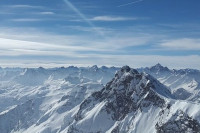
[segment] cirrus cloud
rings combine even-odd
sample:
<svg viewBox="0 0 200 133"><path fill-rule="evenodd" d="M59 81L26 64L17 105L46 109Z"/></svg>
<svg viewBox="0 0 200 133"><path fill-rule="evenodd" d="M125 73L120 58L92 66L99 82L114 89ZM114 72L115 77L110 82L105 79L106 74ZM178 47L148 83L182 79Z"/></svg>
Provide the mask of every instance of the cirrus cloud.
<svg viewBox="0 0 200 133"><path fill-rule="evenodd" d="M183 38L182 39L170 40L165 41L159 45L162 47L169 48L173 50L200 50L200 39L199 39Z"/></svg>
<svg viewBox="0 0 200 133"><path fill-rule="evenodd" d="M137 20L140 18L132 17L128 17L114 16L97 16L92 18L89 20L94 21L128 21L133 20Z"/></svg>

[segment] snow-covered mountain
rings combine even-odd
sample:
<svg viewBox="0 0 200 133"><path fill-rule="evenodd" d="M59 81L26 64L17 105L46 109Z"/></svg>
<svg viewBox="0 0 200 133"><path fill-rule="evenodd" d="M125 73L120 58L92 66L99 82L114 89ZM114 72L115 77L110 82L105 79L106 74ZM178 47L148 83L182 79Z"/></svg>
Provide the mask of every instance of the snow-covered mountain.
<svg viewBox="0 0 200 133"><path fill-rule="evenodd" d="M138 73L137 70L131 69L127 66L124 66L121 70L117 72L114 79L110 82L100 91L94 93L89 97L82 102L77 112L74 116L75 120L73 120L69 126L63 131L68 132L72 132L76 133L81 132L102 132L121 133L126 132L135 133L139 133L146 132L144 133L163 132L171 132L167 129L171 126L173 127L173 131L188 132L196 132L200 131L200 126L199 121L196 120L200 115L199 113L200 109L198 109L199 105L192 105L197 110L193 110L192 114L188 111L190 108L189 104L179 101L175 101L169 90L157 80L151 76L143 73ZM187 122L184 125L180 122L185 121ZM184 107L176 106L179 104ZM192 115L190 118L187 114ZM179 112L185 112L184 114ZM175 124L179 122L181 124ZM166 124L168 127L165 127Z"/></svg>
<svg viewBox="0 0 200 133"><path fill-rule="evenodd" d="M78 84L74 84L70 82L65 79L53 80L55 79L48 79L43 85L35 86L26 86L19 84L16 85L12 84L4 86L0 95L0 103L1 107L0 120L0 127L1 133L19 132L23 132L23 130L28 128L35 124L38 125L43 124L47 124L51 121L54 122L51 118L59 118L59 123L57 124L62 124L63 119L62 113L66 113L75 107L79 104L94 91L100 90L104 86L100 83L88 80L85 82L81 82ZM49 126L44 126L45 130ZM30 133L35 133L33 129ZM38 130L35 132L42 131L42 130ZM29 131L24 131L25 133Z"/></svg>
<svg viewBox="0 0 200 133"><path fill-rule="evenodd" d="M117 68L111 67L112 68L105 67L97 68L97 66L90 67L84 68L79 68L71 66L66 68L63 67L59 68L45 69L41 67L39 68L30 68L26 69L18 68L1 68L0 72L0 127L1 133L6 133L20 131L26 129L32 125L36 123L39 125L39 123L43 123L43 119L47 119L47 115L51 116L50 111L59 112L64 112L69 110L75 107L79 104L87 97L92 93L103 88L103 84L108 80L112 79Z"/></svg>
<svg viewBox="0 0 200 133"><path fill-rule="evenodd" d="M170 88L172 92L176 97L176 98L184 100L187 99L189 99L196 102L199 101L200 101L200 71L198 70L190 69L186 69L174 70L176 69L171 70L166 67L161 66L163 65L158 64L149 68L148 67L144 68L140 68L139 71L148 73L157 79L162 83Z"/></svg>
<svg viewBox="0 0 200 133"><path fill-rule="evenodd" d="M149 68L144 68L136 70L126 66L121 68L109 67L99 67L95 66L91 67L66 67L46 69L41 67L29 69L16 68L1 68L0 73L1 77L0 82L0 129L1 133L60 133L80 133L78 132L87 133L89 132L94 133L100 132L115 133L152 133L156 132L163 133L179 132L188 133L192 132L197 133L200 131L200 104L191 101L191 99L181 100L183 95L194 95L193 91L198 90L198 87L193 90L189 91L187 89L181 90L181 88L174 88L166 83L171 82L163 82L159 77L166 77L167 74L172 75L176 72L184 70L170 70L159 65ZM194 72L197 74L195 80L198 79L198 73ZM146 73L139 73L144 70ZM191 77L195 76L187 73ZM178 75L176 80L180 80ZM160 70L161 67L165 69ZM176 82L178 83L182 84L182 82ZM192 70L186 69L191 72Z"/></svg>

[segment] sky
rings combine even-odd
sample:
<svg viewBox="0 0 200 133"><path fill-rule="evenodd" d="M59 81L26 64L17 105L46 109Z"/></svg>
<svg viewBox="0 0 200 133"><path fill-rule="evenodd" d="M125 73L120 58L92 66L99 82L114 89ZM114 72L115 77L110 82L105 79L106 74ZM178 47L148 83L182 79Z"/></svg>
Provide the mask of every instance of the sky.
<svg viewBox="0 0 200 133"><path fill-rule="evenodd" d="M200 69L200 0L0 0L0 66L5 67L54 67L75 65L76 66L89 66L93 65L104 66L119 66L128 65L132 67L141 67L152 66L159 63L170 68L189 68Z"/></svg>

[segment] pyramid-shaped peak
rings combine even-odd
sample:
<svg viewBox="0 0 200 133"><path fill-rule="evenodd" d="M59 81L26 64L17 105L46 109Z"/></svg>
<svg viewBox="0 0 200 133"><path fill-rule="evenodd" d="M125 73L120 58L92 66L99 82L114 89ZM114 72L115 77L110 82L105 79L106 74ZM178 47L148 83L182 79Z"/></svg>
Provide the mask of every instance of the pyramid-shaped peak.
<svg viewBox="0 0 200 133"><path fill-rule="evenodd" d="M160 70L158 71L162 70L169 71L169 69L168 68L163 66L159 63L154 66L150 67L150 69L154 71L157 71Z"/></svg>
<svg viewBox="0 0 200 133"><path fill-rule="evenodd" d="M157 63L157 64L151 67L152 68L159 69L160 68L164 68L164 66L163 66L159 63Z"/></svg>
<svg viewBox="0 0 200 133"><path fill-rule="evenodd" d="M162 67L163 66L159 63L158 63L154 66L158 67Z"/></svg>
<svg viewBox="0 0 200 133"><path fill-rule="evenodd" d="M120 90L129 91L131 90L136 91L138 92L139 90L140 88L142 92L143 90L143 89L147 91L151 89L150 88L154 90L155 92L167 97L171 97L171 94L169 90L157 80L153 77L152 76L145 73L140 73L135 69L133 69L128 66L123 66L115 75L115 77L112 82L112 84L106 84L109 86L114 86L109 88L111 88L117 90L120 88ZM139 87L139 89L135 89L138 88L135 86L139 86L141 85L141 87ZM128 88L126 87L129 86ZM127 93L129 93L128 91Z"/></svg>

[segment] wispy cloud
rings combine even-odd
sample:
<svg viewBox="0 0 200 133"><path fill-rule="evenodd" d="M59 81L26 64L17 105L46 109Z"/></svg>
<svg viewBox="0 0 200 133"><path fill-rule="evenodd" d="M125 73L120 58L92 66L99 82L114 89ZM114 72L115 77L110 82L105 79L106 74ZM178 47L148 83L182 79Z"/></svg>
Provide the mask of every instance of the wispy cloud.
<svg viewBox="0 0 200 133"><path fill-rule="evenodd" d="M37 14L44 15L54 15L56 13L48 11L46 12L40 12Z"/></svg>
<svg viewBox="0 0 200 133"><path fill-rule="evenodd" d="M97 31L94 31L94 29L90 27L86 26L59 26L62 28L66 29L70 29L75 30L79 32L87 32L95 34L93 33ZM114 31L114 29L110 28L100 27L96 27L96 30L98 30L102 32L102 33L106 35L107 34L115 32Z"/></svg>
<svg viewBox="0 0 200 133"><path fill-rule="evenodd" d="M5 59L12 64L11 58L16 61L22 59L20 62L36 64L40 61L48 64L56 60L56 63L63 63L67 62L71 64L93 64L122 65L126 64L134 66L132 67L151 64L152 65L159 62L165 65L179 64L177 66L183 66L200 67L199 63L200 39L193 39L195 38L199 38L199 24L194 25L192 22L190 26L188 24L181 21L182 26L169 17L172 21L166 22L166 25L159 25L155 23L158 18L159 20L159 15L165 12L165 10L161 10L160 14L155 15L150 13L148 18L143 17L138 9L134 9L135 13L135 17L130 13L122 9L129 5L136 6L140 4L145 4L145 0L129 0L129 2L119 5L118 7L122 7L117 13L115 9L117 5L113 8L113 2L106 2L106 7L104 2L91 2L83 1L61 0L54 3L48 3L43 6L43 2L39 5L27 1L26 4L10 5L11 3L5 1L5 4L0 5L0 12L1 16L0 29L0 62ZM188 60L187 65L184 65L184 59ZM143 20L149 19L148 23L144 23ZM155 21L150 19L151 17L156 19ZM30 62L30 59L35 61L34 63ZM28 60L24 62L23 57ZM148 7L153 5L144 5ZM76 20L79 22L71 22ZM163 55L171 55L169 56L161 56ZM163 20L157 23L162 23ZM145 10L141 13L144 14ZM121 14L126 14L125 16Z"/></svg>
<svg viewBox="0 0 200 133"><path fill-rule="evenodd" d="M9 50L10 51L14 52L11 55L16 55L14 54L21 55L29 55L34 54L32 55L43 53L44 56L45 54L49 55L49 53L56 55L55 54L56 50L58 55L59 55L62 53L70 52L81 51L93 51L98 50L99 52L99 49L95 49L95 48L79 46L63 45L47 43L37 42L28 41L18 40L10 39L0 38L0 49L6 51L7 51L7 53L6 55L10 55ZM0 54L1 55L3 55L2 51ZM41 52L42 51L44 52Z"/></svg>
<svg viewBox="0 0 200 133"><path fill-rule="evenodd" d="M3 7L12 8L37 8L35 9L41 8L45 8L43 6L39 6L27 5L7 5Z"/></svg>
<svg viewBox="0 0 200 133"><path fill-rule="evenodd" d="M53 12L49 11L50 9L43 6L25 5L0 5L0 16L1 14L4 15L13 15L15 14L17 16L21 15L19 16L34 14L34 15L38 14L39 16L39 14L43 15L41 14L46 15L53 14ZM13 17L15 16L11 16L9 17Z"/></svg>
<svg viewBox="0 0 200 133"><path fill-rule="evenodd" d="M10 21L19 22L33 22L42 21L44 19L40 19L30 18L20 18L18 19L10 19Z"/></svg>
<svg viewBox="0 0 200 133"><path fill-rule="evenodd" d="M129 65L133 67L150 66L155 64L159 62L164 65L169 66L173 68L183 68L190 67L200 69L199 64L200 60L200 56L196 55L180 56L171 56L151 55L117 54L124 48L128 46L141 46L147 44L155 38L151 36L143 36L141 35L137 37L128 36L126 35L118 37L117 36L108 38L104 40L97 39L93 37L88 38L85 36L78 35L74 36L58 35L38 32L33 30L21 29L21 34L19 35L19 30L14 31L10 30L1 29L0 36L0 57L1 65L8 66L36 67L43 66L49 67L53 66L54 67L64 65L77 65L82 66L95 64L100 65L118 66L122 66L125 64ZM11 62L18 62L18 64L14 64ZM109 51L113 53L109 55ZM39 42L34 42L35 39ZM94 51L91 53L87 51ZM15 39L8 39L13 38ZM108 53L105 52L108 51Z"/></svg>
<svg viewBox="0 0 200 133"><path fill-rule="evenodd" d="M60 35L48 33L43 32L32 29L2 29L1 27L0 36L0 48L5 52L0 52L0 56L7 55L20 55L24 56L29 55L43 55L43 56L52 54L53 55L65 55L65 53L71 53L71 56L75 56L79 54L80 53L82 53L82 57L86 53L110 53L117 54L118 52L122 52L124 51L126 47L133 46L131 47L146 45L152 39L150 36L146 36L134 37L127 35L112 36L108 36L104 39L97 37L94 36L96 35L86 36L84 34L76 35ZM114 32L110 30L111 34ZM80 28L82 27L78 27L76 28ZM19 33L20 30L20 35Z"/></svg>
<svg viewBox="0 0 200 133"><path fill-rule="evenodd" d="M117 6L120 7L131 5L144 1L145 0L138 0L136 1L135 1L128 3Z"/></svg>
<svg viewBox="0 0 200 133"><path fill-rule="evenodd" d="M174 50L200 50L200 39L199 39L183 38L182 39L168 40L167 40L160 44L161 47L168 48Z"/></svg>
<svg viewBox="0 0 200 133"><path fill-rule="evenodd" d="M111 16L97 16L92 18L89 20L94 21L125 21L134 20L138 20L138 18L129 17L125 17Z"/></svg>

